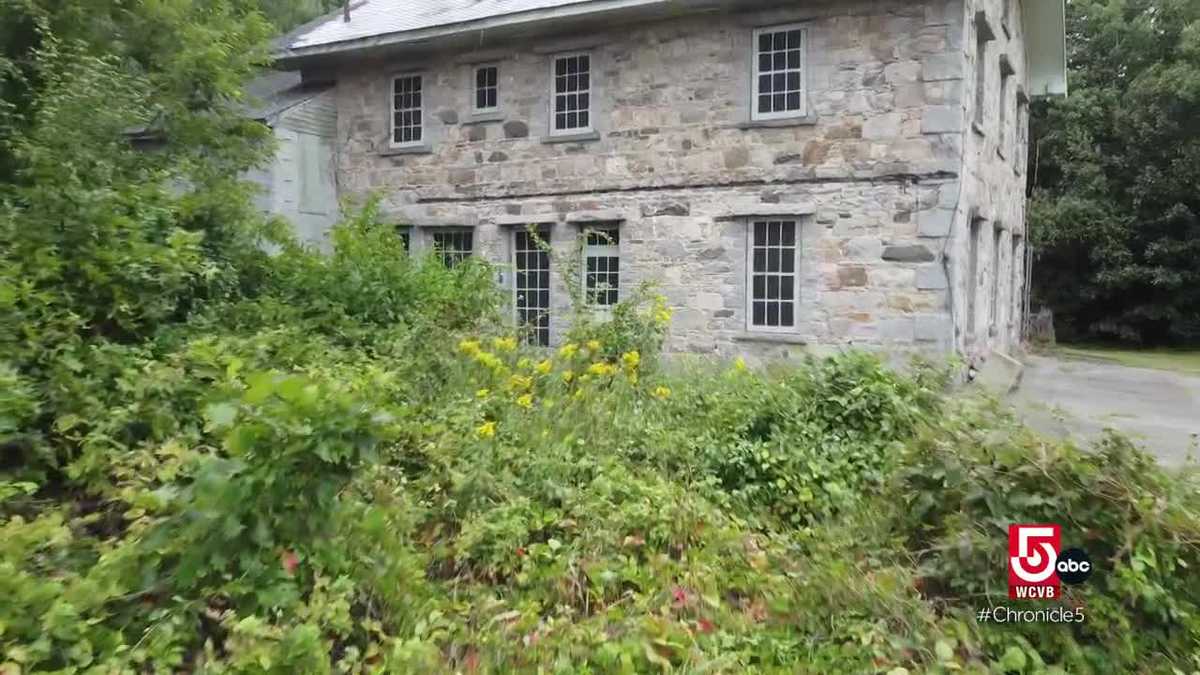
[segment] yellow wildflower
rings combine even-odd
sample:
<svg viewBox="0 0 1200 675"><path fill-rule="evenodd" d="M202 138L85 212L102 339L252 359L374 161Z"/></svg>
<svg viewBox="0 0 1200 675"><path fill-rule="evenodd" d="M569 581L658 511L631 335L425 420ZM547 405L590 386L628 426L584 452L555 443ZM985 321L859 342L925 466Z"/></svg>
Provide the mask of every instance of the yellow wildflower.
<svg viewBox="0 0 1200 675"><path fill-rule="evenodd" d="M458 344L458 350L463 353L469 355L476 355L480 350L480 344L477 340L463 339Z"/></svg>
<svg viewBox="0 0 1200 675"><path fill-rule="evenodd" d="M740 356L735 359L734 364L734 370L738 372L743 372L747 370L747 365L743 357Z"/></svg>
<svg viewBox="0 0 1200 675"><path fill-rule="evenodd" d="M666 399L671 395L671 391L668 387L660 385L654 389L653 394L656 397L660 399Z"/></svg>
<svg viewBox="0 0 1200 675"><path fill-rule="evenodd" d="M634 350L621 355L622 361L626 369L630 370L634 370L640 365L640 355L638 351Z"/></svg>
<svg viewBox="0 0 1200 675"><path fill-rule="evenodd" d="M482 399L487 398L490 394L490 390L486 388L482 388L476 391L476 397Z"/></svg>
<svg viewBox="0 0 1200 675"><path fill-rule="evenodd" d="M509 377L508 385L509 391L523 391L532 388L533 382L532 378L528 376L518 375L515 374Z"/></svg>
<svg viewBox="0 0 1200 675"><path fill-rule="evenodd" d="M493 354L481 351L474 354L474 359L481 364L491 369L496 370L504 366L500 359Z"/></svg>
<svg viewBox="0 0 1200 675"><path fill-rule="evenodd" d="M531 409L533 404L533 398L532 394L525 394L516 398L516 404L521 407L528 409Z"/></svg>
<svg viewBox="0 0 1200 675"><path fill-rule="evenodd" d="M592 364L588 368L588 373L600 377L611 375L616 371L616 367L610 364L603 362L597 362Z"/></svg>
<svg viewBox="0 0 1200 675"><path fill-rule="evenodd" d="M546 375L550 373L553 367L553 362L549 359L544 359L537 364L534 368L535 372L541 375Z"/></svg>
<svg viewBox="0 0 1200 675"><path fill-rule="evenodd" d="M572 358L578 352L578 345L571 343L567 343L562 346L558 352L560 356L566 359Z"/></svg>
<svg viewBox="0 0 1200 675"><path fill-rule="evenodd" d="M636 372L628 374L628 378L631 384L637 384L639 380L639 375Z"/></svg>
<svg viewBox="0 0 1200 675"><path fill-rule="evenodd" d="M532 362L528 357L523 357L517 361L516 367L519 369L527 369L532 366Z"/></svg>
<svg viewBox="0 0 1200 675"><path fill-rule="evenodd" d="M597 340L592 339L588 341L586 345L588 350L594 354L600 351L602 347L601 343Z"/></svg>
<svg viewBox="0 0 1200 675"><path fill-rule="evenodd" d="M493 347L498 351L503 352L514 351L517 347L517 340L513 337L497 337L492 340Z"/></svg>
<svg viewBox="0 0 1200 675"><path fill-rule="evenodd" d="M574 372L571 370L566 370L561 373L562 379L564 383L569 383L573 380L574 376Z"/></svg>
<svg viewBox="0 0 1200 675"><path fill-rule="evenodd" d="M479 438L488 439L495 437L496 427L496 423L493 421L486 421L476 429L476 434Z"/></svg>
<svg viewBox="0 0 1200 675"><path fill-rule="evenodd" d="M578 390L577 389L573 395L573 399L580 400L585 396L583 388Z"/></svg>
<svg viewBox="0 0 1200 675"><path fill-rule="evenodd" d="M660 295L655 298L655 310L653 315L656 323L661 326L666 326L670 322L672 315L672 310L666 304L666 298Z"/></svg>

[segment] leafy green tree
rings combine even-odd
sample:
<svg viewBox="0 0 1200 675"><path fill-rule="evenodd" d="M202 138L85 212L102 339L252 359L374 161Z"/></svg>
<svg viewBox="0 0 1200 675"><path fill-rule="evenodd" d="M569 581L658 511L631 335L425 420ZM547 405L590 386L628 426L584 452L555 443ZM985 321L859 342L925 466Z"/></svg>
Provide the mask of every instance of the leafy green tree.
<svg viewBox="0 0 1200 675"><path fill-rule="evenodd" d="M1111 338L1148 343L1179 343L1200 341L1200 143L1200 0L1072 0L1068 5L1068 38L1071 91L1069 98L1037 103L1034 108L1030 175L1034 178L1030 211L1031 232L1039 253L1033 268L1035 297L1055 310L1060 337L1073 338Z"/></svg>

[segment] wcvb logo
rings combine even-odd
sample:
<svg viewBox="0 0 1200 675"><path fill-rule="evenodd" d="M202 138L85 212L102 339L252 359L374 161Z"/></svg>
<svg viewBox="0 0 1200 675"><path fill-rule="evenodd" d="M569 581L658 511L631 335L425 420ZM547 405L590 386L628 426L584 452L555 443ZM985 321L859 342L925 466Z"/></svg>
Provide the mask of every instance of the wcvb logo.
<svg viewBox="0 0 1200 675"><path fill-rule="evenodd" d="M1009 599L1053 599L1059 597L1060 583L1056 567L1060 546L1060 526L1055 524L1010 524L1009 529L1008 545L1009 551L1008 574Z"/></svg>

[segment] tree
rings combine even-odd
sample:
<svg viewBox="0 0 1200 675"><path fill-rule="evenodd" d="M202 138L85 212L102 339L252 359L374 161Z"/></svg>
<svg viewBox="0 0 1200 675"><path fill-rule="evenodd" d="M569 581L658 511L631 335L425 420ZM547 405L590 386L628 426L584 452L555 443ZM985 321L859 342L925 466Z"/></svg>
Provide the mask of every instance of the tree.
<svg viewBox="0 0 1200 675"><path fill-rule="evenodd" d="M1069 98L1034 104L1032 124L1030 230L1037 254L1033 268L1034 298L1054 309L1060 334L1067 338L1112 338L1143 343L1194 343L1200 339L1200 164L1200 0L1071 0L1068 4Z"/></svg>

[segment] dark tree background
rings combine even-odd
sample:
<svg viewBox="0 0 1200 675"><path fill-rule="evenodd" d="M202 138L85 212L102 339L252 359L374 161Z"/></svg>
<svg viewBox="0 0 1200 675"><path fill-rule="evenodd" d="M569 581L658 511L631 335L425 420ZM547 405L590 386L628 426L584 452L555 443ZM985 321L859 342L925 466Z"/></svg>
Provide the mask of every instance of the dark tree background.
<svg viewBox="0 0 1200 675"><path fill-rule="evenodd" d="M1054 310L1060 339L1116 340L1145 344L1200 344L1200 0L1070 0L1067 6L1070 98L1036 102L1033 110L1029 173L1031 177L1030 228L1036 250L1033 274L1034 306L1045 305Z"/></svg>

